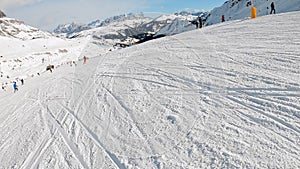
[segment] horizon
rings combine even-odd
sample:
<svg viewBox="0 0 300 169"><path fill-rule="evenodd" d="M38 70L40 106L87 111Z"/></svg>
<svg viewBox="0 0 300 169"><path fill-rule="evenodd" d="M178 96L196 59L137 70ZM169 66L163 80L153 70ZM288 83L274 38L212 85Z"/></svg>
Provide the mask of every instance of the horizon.
<svg viewBox="0 0 300 169"><path fill-rule="evenodd" d="M162 14L171 14L182 11L209 11L223 4L226 0L217 0L213 2L205 0L191 0L188 2L181 0L154 0L150 2L143 0L130 0L127 2L120 0L115 0L113 3L107 0L103 0L100 2L96 0L55 0L28 0L25 2L22 0L4 0L0 2L1 10L9 17L18 19L24 21L25 23L45 31L53 31L59 24L76 23L81 23L86 24L99 19L105 19L113 16L131 13L143 13L145 16L156 17Z"/></svg>

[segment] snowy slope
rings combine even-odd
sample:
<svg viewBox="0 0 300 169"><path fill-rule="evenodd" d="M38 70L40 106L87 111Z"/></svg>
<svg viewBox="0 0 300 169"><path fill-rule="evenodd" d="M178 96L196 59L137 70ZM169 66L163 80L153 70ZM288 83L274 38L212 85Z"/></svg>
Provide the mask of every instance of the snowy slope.
<svg viewBox="0 0 300 169"><path fill-rule="evenodd" d="M226 21L240 19L249 18L251 14L251 10L252 6L256 7L257 9L257 16L262 16L267 15L270 13L271 7L270 9L270 5L273 1L275 4L275 8L277 13L281 13L293 11L299 11L300 9L300 0L228 0L220 7L215 8L211 11L206 23L208 25L216 24L221 22L221 16L224 15Z"/></svg>
<svg viewBox="0 0 300 169"><path fill-rule="evenodd" d="M45 72L46 68L49 64L57 66L73 61L77 61L84 56L81 56L83 49L88 43L90 37L81 38L75 40L61 39L53 36L49 33L41 31L25 24L21 21L10 18L0 18L0 81L1 87L9 87L13 81L17 81L22 78L25 79Z"/></svg>
<svg viewBox="0 0 300 169"><path fill-rule="evenodd" d="M49 33L41 31L38 29L25 24L24 23L24 22L11 18L9 18L3 17L5 18L0 18L0 36L10 37L13 38L17 38L23 40L35 39L42 38L49 38L51 35Z"/></svg>
<svg viewBox="0 0 300 169"><path fill-rule="evenodd" d="M264 168L300 168L300 55L300 12L295 12L256 18L258 19L220 24L189 32L152 41L121 50L103 54L99 49L88 46L83 50L96 57L88 59L87 64L78 63L77 67L64 65L52 73L45 73L38 77L28 78L24 86L20 87L17 93L10 91L0 92L0 168L114 168L118 169L131 168Z"/></svg>

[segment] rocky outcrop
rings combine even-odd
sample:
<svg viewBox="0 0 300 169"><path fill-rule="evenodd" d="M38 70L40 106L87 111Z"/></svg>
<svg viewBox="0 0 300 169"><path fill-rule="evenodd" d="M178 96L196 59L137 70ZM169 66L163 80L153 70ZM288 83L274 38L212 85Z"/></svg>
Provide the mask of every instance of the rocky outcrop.
<svg viewBox="0 0 300 169"><path fill-rule="evenodd" d="M4 14L5 13L0 10L0 18L6 17L6 15Z"/></svg>

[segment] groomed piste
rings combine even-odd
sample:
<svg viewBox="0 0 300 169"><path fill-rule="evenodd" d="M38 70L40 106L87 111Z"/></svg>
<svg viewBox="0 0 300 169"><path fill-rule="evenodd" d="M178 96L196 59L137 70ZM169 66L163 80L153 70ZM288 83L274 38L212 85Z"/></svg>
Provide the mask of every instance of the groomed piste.
<svg viewBox="0 0 300 169"><path fill-rule="evenodd" d="M95 44L89 43L88 38L85 42L71 41L56 49L66 49L72 55L89 57L84 65L82 60L76 61L76 65L62 64L52 72L44 72L39 75L27 76L24 85L19 84L19 90L14 93L12 86L8 85L5 92L0 91L0 168L113 168L120 169L129 168L284 168L299 168L300 164L300 22L300 12L292 12L283 14L265 16L254 19L231 21L151 41L124 49L104 53L102 49ZM25 63L29 67L36 62L29 56ZM55 63L63 63L65 59L58 59ZM25 74L33 69L22 69ZM21 54L26 54L29 50L23 50ZM60 57L64 54L57 52ZM6 49L1 47L1 51ZM16 46L16 56L18 51Z"/></svg>

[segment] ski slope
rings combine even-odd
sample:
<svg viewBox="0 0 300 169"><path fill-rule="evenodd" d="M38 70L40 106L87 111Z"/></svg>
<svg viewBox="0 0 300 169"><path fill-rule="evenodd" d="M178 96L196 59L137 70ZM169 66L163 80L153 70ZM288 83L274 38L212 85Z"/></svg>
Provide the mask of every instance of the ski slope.
<svg viewBox="0 0 300 169"><path fill-rule="evenodd" d="M77 66L63 65L52 73L48 72L27 79L15 94L12 90L0 93L0 168L114 168L118 169L131 168L272 168L299 168L300 164L300 18L300 12L289 13L262 17L253 20L235 21L219 24L188 32L151 41L124 49L106 53L102 50L88 45L84 50L93 56L85 64L78 62Z"/></svg>
<svg viewBox="0 0 300 169"><path fill-rule="evenodd" d="M295 11L299 11L300 9L300 0L227 0L222 6L214 8L210 13L209 17L207 18L206 23L208 25L216 24L221 22L222 15L224 15L226 21L230 21L240 19L249 18L251 15L251 7L255 7L257 11L257 16L260 16L269 15L271 11L271 7L270 6L272 2L274 2L276 11L276 13L283 13Z"/></svg>

